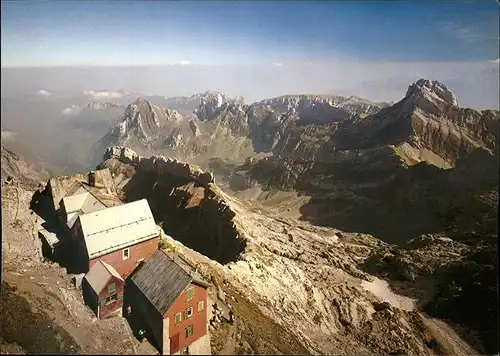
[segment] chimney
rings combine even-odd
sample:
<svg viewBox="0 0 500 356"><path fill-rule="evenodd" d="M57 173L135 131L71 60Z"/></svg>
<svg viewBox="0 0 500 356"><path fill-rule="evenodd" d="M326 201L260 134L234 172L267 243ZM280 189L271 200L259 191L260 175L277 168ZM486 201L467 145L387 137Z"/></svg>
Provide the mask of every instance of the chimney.
<svg viewBox="0 0 500 356"><path fill-rule="evenodd" d="M95 171L91 171L90 173L89 171L89 185L92 186L96 186L96 180Z"/></svg>

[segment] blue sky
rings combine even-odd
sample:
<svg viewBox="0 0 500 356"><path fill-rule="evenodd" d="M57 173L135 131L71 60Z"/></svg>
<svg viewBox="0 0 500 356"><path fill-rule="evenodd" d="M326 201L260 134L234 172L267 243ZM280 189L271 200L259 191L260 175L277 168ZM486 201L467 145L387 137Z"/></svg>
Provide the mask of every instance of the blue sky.
<svg viewBox="0 0 500 356"><path fill-rule="evenodd" d="M497 59L499 50L499 9L497 1L441 2L429 1L341 2L282 2L260 1L247 2L183 1L171 2L153 1L42 1L2 1L2 67L20 66L127 65L173 64L181 62L205 65L216 64L284 63L341 61L442 62L485 61Z"/></svg>

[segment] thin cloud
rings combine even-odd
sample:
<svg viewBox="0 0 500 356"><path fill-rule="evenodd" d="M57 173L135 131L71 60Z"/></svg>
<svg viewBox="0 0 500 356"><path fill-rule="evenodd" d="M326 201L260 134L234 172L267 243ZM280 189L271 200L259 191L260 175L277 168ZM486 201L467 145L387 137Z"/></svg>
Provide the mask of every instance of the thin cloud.
<svg viewBox="0 0 500 356"><path fill-rule="evenodd" d="M498 59L492 60L490 61L491 63L500 64L500 58L496 58Z"/></svg>
<svg viewBox="0 0 500 356"><path fill-rule="evenodd" d="M82 109L80 106L76 105L71 105L73 106L63 109L61 113L66 116L75 116L79 114L82 110Z"/></svg>
<svg viewBox="0 0 500 356"><path fill-rule="evenodd" d="M476 25L466 25L458 24L454 22L446 22L440 25L440 30L443 32L449 34L462 41L467 42L480 42L487 41L498 40L498 35L485 31L485 29L480 28Z"/></svg>
<svg viewBox="0 0 500 356"><path fill-rule="evenodd" d="M37 91L37 95L47 97L52 95L52 93L48 91L41 89Z"/></svg>
<svg viewBox="0 0 500 356"><path fill-rule="evenodd" d="M276 66L281 66L279 67L283 66L283 63L279 62L278 62L275 63Z"/></svg>
<svg viewBox="0 0 500 356"><path fill-rule="evenodd" d="M84 95L92 97L94 99L104 99L121 98L124 94L120 92L106 91L100 91L86 90L82 93L84 93Z"/></svg>
<svg viewBox="0 0 500 356"><path fill-rule="evenodd" d="M18 134L14 132L3 130L1 132L1 139L4 140L11 140L15 139Z"/></svg>
<svg viewBox="0 0 500 356"><path fill-rule="evenodd" d="M193 64L189 61L184 60L177 63L180 65L189 65Z"/></svg>

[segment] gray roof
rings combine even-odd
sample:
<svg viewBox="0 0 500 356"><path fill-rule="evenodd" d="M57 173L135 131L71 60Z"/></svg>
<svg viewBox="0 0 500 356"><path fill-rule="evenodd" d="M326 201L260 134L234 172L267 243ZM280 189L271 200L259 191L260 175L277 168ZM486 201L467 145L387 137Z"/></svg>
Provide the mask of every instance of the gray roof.
<svg viewBox="0 0 500 356"><path fill-rule="evenodd" d="M192 277L170 257L161 250L158 250L132 275L131 280L141 292L151 303L156 310L161 314L165 314L174 303L177 298L192 281Z"/></svg>
<svg viewBox="0 0 500 356"><path fill-rule="evenodd" d="M210 283L206 282L202 276L195 269L195 267L181 256L171 252L165 251L163 251L192 277L192 281L197 284L207 288L210 286Z"/></svg>
<svg viewBox="0 0 500 356"><path fill-rule="evenodd" d="M63 198L63 203L67 216L67 226L71 229L77 219L80 215L102 210L108 207L96 197L92 192L85 189L83 193L78 194L74 195L70 195ZM84 188L82 185L81 187L83 190ZM82 183L76 182L80 184Z"/></svg>
<svg viewBox="0 0 500 356"><path fill-rule="evenodd" d="M122 278L116 270L110 265L103 261L99 260L90 270L84 277L92 288L96 293L98 295L112 276L123 282Z"/></svg>

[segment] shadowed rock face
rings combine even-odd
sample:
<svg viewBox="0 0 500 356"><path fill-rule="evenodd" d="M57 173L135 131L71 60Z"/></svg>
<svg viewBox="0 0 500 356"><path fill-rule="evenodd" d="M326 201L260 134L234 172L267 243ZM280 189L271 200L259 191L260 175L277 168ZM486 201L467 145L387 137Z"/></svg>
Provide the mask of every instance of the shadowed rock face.
<svg viewBox="0 0 500 356"><path fill-rule="evenodd" d="M113 172L115 183L123 190L123 197L125 201L132 201L147 197L156 221L161 224L166 233L170 234L187 246L223 264L237 260L240 253L244 250L246 243L240 235L232 220L235 214L222 198L211 174L203 171L196 167L160 156L147 158L140 157L132 150L122 147L112 147L107 150L103 162L98 168L108 168Z"/></svg>

